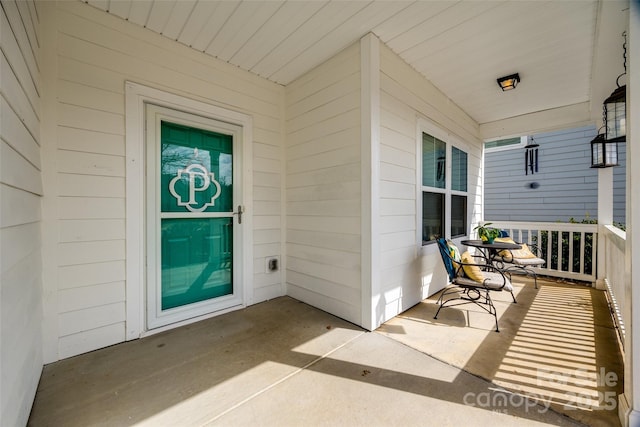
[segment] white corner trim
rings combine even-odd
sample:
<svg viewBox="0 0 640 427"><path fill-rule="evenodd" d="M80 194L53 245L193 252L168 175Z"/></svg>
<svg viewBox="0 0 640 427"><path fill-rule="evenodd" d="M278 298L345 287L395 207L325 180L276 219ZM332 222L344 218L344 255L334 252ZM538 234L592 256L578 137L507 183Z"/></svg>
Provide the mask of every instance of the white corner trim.
<svg viewBox="0 0 640 427"><path fill-rule="evenodd" d="M252 116L150 87L127 81L125 85L125 138L126 178L125 183L126 247L126 325L125 340L139 339L145 332L145 205L145 104L149 103L195 114L242 126L243 137L242 154L242 184L243 203L246 214L243 218L245 232L242 236L242 277L244 301L245 306L253 302L253 187L252 152L253 130Z"/></svg>
<svg viewBox="0 0 640 427"><path fill-rule="evenodd" d="M380 199L380 41L374 34L370 33L361 39L360 47L361 51L361 285L362 307L362 326L368 330L372 330L378 327L384 314L375 312L381 309L378 303L381 299L380 268L380 232L379 219L380 211L379 207Z"/></svg>

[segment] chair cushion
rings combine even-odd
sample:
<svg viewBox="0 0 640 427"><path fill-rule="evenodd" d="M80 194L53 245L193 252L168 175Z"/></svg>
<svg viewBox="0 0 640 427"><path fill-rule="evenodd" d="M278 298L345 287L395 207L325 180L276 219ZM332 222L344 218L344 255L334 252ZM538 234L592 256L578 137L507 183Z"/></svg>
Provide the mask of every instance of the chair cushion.
<svg viewBox="0 0 640 427"><path fill-rule="evenodd" d="M455 284L463 286L472 287L484 287L494 290L513 291L513 287L511 283L507 278L503 278L501 274L493 272L482 272L485 278L482 282L478 282L471 279L467 277L457 277L454 282Z"/></svg>
<svg viewBox="0 0 640 427"><path fill-rule="evenodd" d="M476 282L483 282L485 277L481 269L476 265L463 265L463 268L465 276ZM466 263L475 264L475 261L469 252L466 251L462 254L461 259L462 263Z"/></svg>
<svg viewBox="0 0 640 427"><path fill-rule="evenodd" d="M507 243L515 244L515 242L511 237L507 236L505 237L499 237L494 239L494 242Z"/></svg>
<svg viewBox="0 0 640 427"><path fill-rule="evenodd" d="M459 262L461 261L461 256L458 248L451 240L447 240L447 245L449 252L450 255L453 260Z"/></svg>
<svg viewBox="0 0 640 427"><path fill-rule="evenodd" d="M541 258L533 257L535 258L515 258L510 262L513 264L521 266L541 266L545 264L545 260Z"/></svg>
<svg viewBox="0 0 640 427"><path fill-rule="evenodd" d="M499 255L504 258L509 262L510 258L518 259L539 258L534 254L531 251L525 243L521 244L521 249L507 250L503 250L499 252Z"/></svg>
<svg viewBox="0 0 640 427"><path fill-rule="evenodd" d="M448 252L449 250L449 254L453 261L452 262L454 269L458 269L460 265L459 264L460 260L461 262L461 257L460 252L458 248L450 239L446 241Z"/></svg>

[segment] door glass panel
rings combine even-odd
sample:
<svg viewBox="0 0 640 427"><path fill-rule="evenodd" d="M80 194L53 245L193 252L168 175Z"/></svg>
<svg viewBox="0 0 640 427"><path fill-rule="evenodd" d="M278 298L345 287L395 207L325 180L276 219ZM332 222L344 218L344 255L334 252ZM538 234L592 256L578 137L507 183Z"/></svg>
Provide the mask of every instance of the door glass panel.
<svg viewBox="0 0 640 427"><path fill-rule="evenodd" d="M233 181L232 155L233 143L232 136L162 121L161 126L160 164L161 176L160 180L161 256L161 309L166 310L215 298L233 293L232 243L233 239Z"/></svg>
<svg viewBox="0 0 640 427"><path fill-rule="evenodd" d="M162 219L162 300L161 305L164 310L233 293L232 284L232 218L200 218L196 219Z"/></svg>
<svg viewBox="0 0 640 427"><path fill-rule="evenodd" d="M161 132L161 212L231 212L233 207L232 192L232 140L231 136L162 121Z"/></svg>

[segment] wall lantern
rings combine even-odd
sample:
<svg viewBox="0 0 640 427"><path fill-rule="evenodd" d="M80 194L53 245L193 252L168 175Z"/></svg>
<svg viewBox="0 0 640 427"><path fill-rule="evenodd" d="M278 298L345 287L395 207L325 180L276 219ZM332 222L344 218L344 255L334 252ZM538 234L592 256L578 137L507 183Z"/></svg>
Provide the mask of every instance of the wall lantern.
<svg viewBox="0 0 640 427"><path fill-rule="evenodd" d="M502 90L502 91L506 91L510 90L515 89L517 85L520 81L520 78L518 73L503 77L497 79L497 82Z"/></svg>
<svg viewBox="0 0 640 427"><path fill-rule="evenodd" d="M626 138L626 85L617 88L604 102L604 112L606 123L606 128L607 130L606 137L607 141L624 142Z"/></svg>
<svg viewBox="0 0 640 427"><path fill-rule="evenodd" d="M618 165L618 150L616 141L608 141L605 137L605 135L601 133L596 136L591 142L591 168L604 168Z"/></svg>
<svg viewBox="0 0 640 427"><path fill-rule="evenodd" d="M609 97L604 102L603 109L603 113L606 129L606 137L607 141L616 142L623 142L626 138L626 85L620 86L619 79L626 74L627 46L626 35L626 31L622 33L624 39L623 46L623 60L624 72L617 77L616 82L617 87Z"/></svg>
<svg viewBox="0 0 640 427"><path fill-rule="evenodd" d="M624 72L617 77L616 82L617 87L614 91L603 103L603 127L598 131L598 135L591 141L591 168L604 168L618 165L618 150L617 143L626 141L626 85L620 86L619 81L622 76L626 75L626 32L623 32L624 41L623 46L623 58ZM603 133L599 132L604 129Z"/></svg>

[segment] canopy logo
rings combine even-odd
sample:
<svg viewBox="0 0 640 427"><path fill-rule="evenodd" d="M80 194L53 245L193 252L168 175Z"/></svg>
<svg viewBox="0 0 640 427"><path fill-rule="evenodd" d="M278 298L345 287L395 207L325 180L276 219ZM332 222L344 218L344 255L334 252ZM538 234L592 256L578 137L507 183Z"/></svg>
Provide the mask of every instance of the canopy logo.
<svg viewBox="0 0 640 427"><path fill-rule="evenodd" d="M205 167L199 164L192 164L184 169L179 169L177 174L169 183L169 190L171 194L177 201L178 206L182 206L192 212L203 212L207 207L215 205L215 200L220 196L221 190L220 183L215 180L214 172L209 172ZM176 184L182 181L188 182L186 186L188 195L180 195L176 189ZM199 192L206 196L206 192L213 193L209 200L204 202L197 200L196 196ZM212 184L215 188L214 192L209 189ZM188 196L187 202L183 200L183 196ZM197 198L202 200L202 197Z"/></svg>

